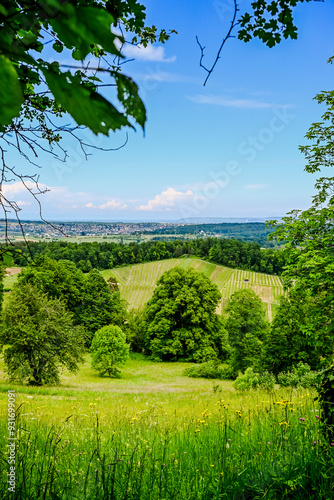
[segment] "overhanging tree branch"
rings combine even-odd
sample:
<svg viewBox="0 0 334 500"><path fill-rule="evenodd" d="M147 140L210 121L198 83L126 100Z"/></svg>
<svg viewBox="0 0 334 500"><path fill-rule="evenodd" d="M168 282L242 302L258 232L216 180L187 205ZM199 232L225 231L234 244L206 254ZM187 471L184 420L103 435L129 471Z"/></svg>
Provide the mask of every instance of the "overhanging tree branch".
<svg viewBox="0 0 334 500"><path fill-rule="evenodd" d="M239 10L237 0L234 0L234 10L231 22L230 27L226 35L222 41L218 51L215 59L210 69L203 64L205 46L202 46L199 40L197 35L196 40L201 52L199 64L200 67L203 68L207 75L204 81L203 86L205 86L210 76L214 70L220 58L221 53L224 46L228 39L236 37L232 33L235 28L240 22L236 18Z"/></svg>

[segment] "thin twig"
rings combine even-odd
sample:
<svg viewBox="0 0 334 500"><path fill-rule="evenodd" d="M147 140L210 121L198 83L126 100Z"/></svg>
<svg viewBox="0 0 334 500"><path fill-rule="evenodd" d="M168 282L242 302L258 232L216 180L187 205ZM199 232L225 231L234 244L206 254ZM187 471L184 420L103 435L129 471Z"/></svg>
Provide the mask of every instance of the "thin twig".
<svg viewBox="0 0 334 500"><path fill-rule="evenodd" d="M233 38L232 32L234 29L240 22L239 20L236 20L237 13L239 10L237 0L234 0L234 11L230 27L220 46L216 56L215 60L210 69L206 67L203 63L205 46L202 46L197 36L196 35L196 40L201 52L199 66L204 69L207 73L203 86L205 86L210 76L214 70L220 58L220 55L223 48L228 39Z"/></svg>

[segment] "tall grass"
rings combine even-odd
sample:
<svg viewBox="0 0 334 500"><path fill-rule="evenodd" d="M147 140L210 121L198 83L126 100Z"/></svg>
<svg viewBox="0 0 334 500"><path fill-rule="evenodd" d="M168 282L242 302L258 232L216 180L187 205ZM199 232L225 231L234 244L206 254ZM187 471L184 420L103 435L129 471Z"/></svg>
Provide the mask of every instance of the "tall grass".
<svg viewBox="0 0 334 500"><path fill-rule="evenodd" d="M146 405L145 409L120 405L108 413L103 413L96 403L71 415L58 415L57 425L47 424L36 412L32 418L21 406L17 420L17 439L16 488L15 497L7 493L6 421L1 423L1 464L0 489L3 499L69 499L161 500L282 499L329 499L334 497L334 447L323 440L320 430L319 413L309 393L298 394L294 401L278 400L276 394L253 392L252 404L236 406L237 400L214 396L215 402L204 405L200 414L185 415L181 407L171 412L166 405Z"/></svg>

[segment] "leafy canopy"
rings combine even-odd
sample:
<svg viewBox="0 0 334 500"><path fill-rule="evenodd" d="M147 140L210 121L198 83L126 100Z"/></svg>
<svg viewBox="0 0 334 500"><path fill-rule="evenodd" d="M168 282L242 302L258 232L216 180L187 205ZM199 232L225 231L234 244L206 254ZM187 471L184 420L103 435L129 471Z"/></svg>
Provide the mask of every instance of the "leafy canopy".
<svg viewBox="0 0 334 500"><path fill-rule="evenodd" d="M228 340L232 350L230 363L231 367L235 374L239 371L243 372L249 367L258 367L262 357L263 347L263 343L265 340L268 332L269 324L265 317L265 313L262 304L261 299L251 290L244 289L234 293L231 298L226 311L228 315L225 325L228 335Z"/></svg>
<svg viewBox="0 0 334 500"><path fill-rule="evenodd" d="M30 120L38 119L51 134L49 139L56 140L45 120L46 113L60 114L67 112L73 117L77 124L87 126L96 134L101 133L107 135L110 130L117 130L124 126L133 127L128 118L133 118L143 129L146 121L145 107L138 94L138 87L131 78L121 73L122 48L126 41L121 30L131 31L133 35L132 43L141 42L145 45L158 39L163 42L169 38L169 34L164 29L158 34L155 27L149 28L145 27L145 7L135 0L128 0L115 2L92 0L22 0L4 0L0 7L0 132L11 130L13 119L20 116ZM98 87L102 71L111 77L110 84L116 87L119 109L101 94ZM72 70L63 71L56 57L64 50L73 63L68 65ZM87 56L95 57L96 65L94 72L87 72L84 65L77 63L85 60ZM109 54L113 56L113 61L104 69L99 60ZM46 54L44 49L51 41L55 60L50 62L50 53Z"/></svg>
<svg viewBox="0 0 334 500"><path fill-rule="evenodd" d="M300 362L307 363L313 369L318 369L321 357L327 350L327 355L331 353L333 347L326 337L323 338L322 345L320 349L313 332L312 315L314 308L318 307L322 297L317 298L311 297L309 291L300 288L292 287L286 295L281 297L279 306L276 312L271 326L270 331L265 343L265 352L264 361L265 367L276 375L280 372L285 372L291 370Z"/></svg>
<svg viewBox="0 0 334 500"><path fill-rule="evenodd" d="M92 368L99 372L101 376L107 373L109 377L120 377L120 372L117 367L117 366L125 363L129 356L129 347L126 342L126 336L119 327L111 325L97 330L94 336L90 350L91 352L91 362Z"/></svg>
<svg viewBox="0 0 334 500"><path fill-rule="evenodd" d="M324 361L331 361L333 353L334 331L333 317L334 311L334 183L334 176L322 176L317 180L315 185L317 192L313 199L311 207L304 211L294 210L283 217L282 222L270 221L277 229L269 238L284 242L283 254L285 261L283 276L288 287L294 285L296 289L301 291L308 290L311 296L315 297L315 302L309 317L309 335L312 335L312 341L316 350L323 353ZM305 170L310 173L316 173L322 169L333 165L334 123L334 91L320 93L316 98L318 102L326 104L326 110L322 117L322 121L312 124L305 137L312 143L299 148L305 155L307 162Z"/></svg>
<svg viewBox="0 0 334 500"><path fill-rule="evenodd" d="M0 333L0 345L3 350L5 366L11 380L37 385L59 383L59 368L62 366L74 372L78 369L78 363L83 361L84 345L84 332L82 328L73 326L72 314L66 310L63 303L57 299L51 299L36 287L19 281L14 287L4 309L2 317L2 327Z"/></svg>
<svg viewBox="0 0 334 500"><path fill-rule="evenodd" d="M225 356L227 347L226 336L219 317L216 313L216 309L221 296L216 285L201 273L191 269L187 270L176 267L163 274L157 283L157 287L151 299L148 303L144 315L144 323L146 327L147 351L156 359L168 360L205 361Z"/></svg>
<svg viewBox="0 0 334 500"><path fill-rule="evenodd" d="M71 262L66 260L56 261L46 257L41 257L36 259L36 263L29 266L22 271L19 276L19 282L32 284L51 298L57 298L63 301L68 310L73 313L73 320L75 324L84 326L87 332L87 341L89 345L96 330L106 325L113 324L121 326L124 324L126 317L126 312L124 304L120 297L119 291L111 292L106 282L97 270L93 269L86 275Z"/></svg>
<svg viewBox="0 0 334 500"><path fill-rule="evenodd" d="M251 3L252 10L251 13L245 13L240 20L240 28L238 34L239 39L247 42L254 38L258 38L269 47L273 47L282 41L282 37L286 39L297 39L297 27L294 22L293 15L293 10L297 4L312 1L310 0L258 0Z"/></svg>

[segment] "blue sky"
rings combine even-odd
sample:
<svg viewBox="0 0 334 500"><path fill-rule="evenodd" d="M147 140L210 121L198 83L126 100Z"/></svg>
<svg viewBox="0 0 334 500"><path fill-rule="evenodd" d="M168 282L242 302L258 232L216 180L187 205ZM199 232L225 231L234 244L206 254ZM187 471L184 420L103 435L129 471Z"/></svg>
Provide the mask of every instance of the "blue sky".
<svg viewBox="0 0 334 500"><path fill-rule="evenodd" d="M179 31L164 46L158 45L144 49L128 48L127 55L137 59L125 65L124 71L138 83L147 109L148 120L144 137L140 129L135 132L130 131L127 145L118 151L104 152L93 150L87 162L74 141L65 141L70 156L66 165L44 155L40 156L39 161L43 168L38 171L41 183L51 190L42 197L45 218L62 220L175 220L185 217L263 217L280 216L295 208L304 209L310 205L315 178L303 172L304 160L297 146L305 143L304 136L310 124L320 118L323 108L312 99L319 91L333 89L333 68L325 62L333 54L334 40L332 25L334 6L331 1L303 3L295 11L299 34L298 41L287 40L271 50L257 40L246 44L236 39L227 41L220 62L204 88L205 73L199 66L199 49L195 40L196 34L206 48L205 62L210 65L228 26L232 0L197 1L151 0L146 3L149 24ZM22 218L38 218L38 209L18 186L12 184L10 194L22 204ZM125 132L113 134L108 138L85 132L85 137L95 145L110 148L118 147L125 139ZM31 167L13 154L11 161L24 172L32 172ZM240 1L241 11L246 10L250 2Z"/></svg>

